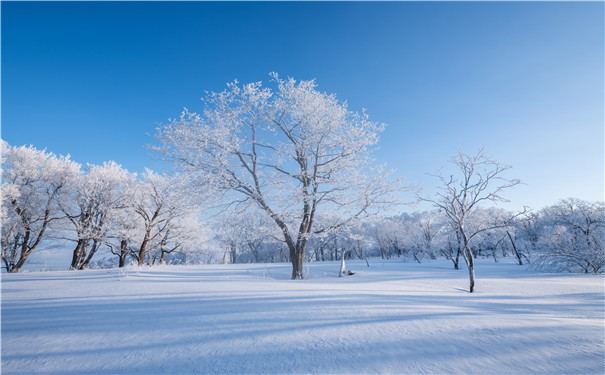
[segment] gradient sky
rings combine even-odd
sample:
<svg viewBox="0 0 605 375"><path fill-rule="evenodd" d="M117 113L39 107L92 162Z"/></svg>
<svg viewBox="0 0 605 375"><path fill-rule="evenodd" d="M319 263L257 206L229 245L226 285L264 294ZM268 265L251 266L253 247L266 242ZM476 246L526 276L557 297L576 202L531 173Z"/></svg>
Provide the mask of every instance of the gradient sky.
<svg viewBox="0 0 605 375"><path fill-rule="evenodd" d="M145 166L160 170L162 163L151 158L144 145L152 142L156 125L178 115L184 106L193 111L201 110L200 98L205 90L220 91L236 77L240 82L267 81L269 71L300 79L317 79L319 90L335 94L354 110L367 109L371 119L388 124L375 157L412 183L423 183L430 194L434 181L425 174L446 166L458 147L471 154L484 145L487 154L513 167L507 176L519 178L525 183L508 194L511 209L527 205L537 209L569 196L602 201L604 193L604 3L403 2L367 2L225 3L201 2L1 2L1 136L12 145L30 144L61 154L69 154L80 163L114 160L133 172L141 172Z"/></svg>

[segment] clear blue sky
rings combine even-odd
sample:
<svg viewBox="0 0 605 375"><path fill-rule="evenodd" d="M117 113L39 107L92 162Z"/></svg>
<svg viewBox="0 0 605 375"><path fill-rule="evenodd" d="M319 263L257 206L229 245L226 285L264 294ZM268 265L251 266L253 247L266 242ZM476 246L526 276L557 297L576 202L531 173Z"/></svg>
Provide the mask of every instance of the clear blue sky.
<svg viewBox="0 0 605 375"><path fill-rule="evenodd" d="M513 207L528 205L537 209L570 195L589 200L604 199L604 2L583 3L469 2L452 3L368 2L224 3L198 2L1 2L1 40L2 138L14 145L30 144L61 154L69 154L78 162L100 163L111 159L138 173L146 166L158 169L162 167L143 146L151 142L156 124L178 115L184 106L198 111L204 90L220 91L228 81L267 81L271 71L298 79L316 78L320 90L336 94L356 111L366 107L372 120L388 123L376 156L412 183L424 183L430 193L433 181L426 174L446 165L458 147L472 153L484 145L488 154L513 167L508 176L520 178L525 184L509 194Z"/></svg>

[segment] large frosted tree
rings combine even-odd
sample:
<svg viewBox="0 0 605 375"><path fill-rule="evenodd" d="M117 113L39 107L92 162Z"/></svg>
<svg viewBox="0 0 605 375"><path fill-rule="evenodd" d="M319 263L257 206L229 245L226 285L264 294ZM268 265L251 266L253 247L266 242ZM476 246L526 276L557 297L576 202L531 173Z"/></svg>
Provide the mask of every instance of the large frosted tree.
<svg viewBox="0 0 605 375"><path fill-rule="evenodd" d="M58 206L58 198L67 187L69 181L79 174L80 165L72 161L68 157L58 156L44 150L38 150L31 146L12 147L0 139L0 150L2 170L1 236L2 260L7 272L14 273L20 270L28 258L48 236L50 224L55 221L60 220L63 216Z"/></svg>
<svg viewBox="0 0 605 375"><path fill-rule="evenodd" d="M377 144L384 125L369 121L365 112L359 113L348 110L346 102L339 102L335 96L317 91L315 80L297 81L291 78L283 79L272 73L273 89L254 83L242 85L235 81L222 92L207 92L203 100L205 107L203 112L198 114L184 110L180 117L159 128L157 134L160 145L154 148L170 160L207 190L215 193L227 205L242 207L253 204L267 214L278 227L289 250L292 264L292 278L303 278L303 264L306 246L310 236L339 227L354 219L368 215L392 203L392 193L399 187L399 183L389 178L389 173L374 165L371 150ZM329 226L315 225L316 214L321 210L328 210L337 214L338 220Z"/></svg>

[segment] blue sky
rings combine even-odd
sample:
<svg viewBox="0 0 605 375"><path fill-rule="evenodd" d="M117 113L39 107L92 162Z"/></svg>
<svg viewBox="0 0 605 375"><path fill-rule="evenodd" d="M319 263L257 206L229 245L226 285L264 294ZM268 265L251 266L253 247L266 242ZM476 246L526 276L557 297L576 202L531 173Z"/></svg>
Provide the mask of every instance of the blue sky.
<svg viewBox="0 0 605 375"><path fill-rule="evenodd" d="M199 99L205 90L221 91L229 81L268 81L269 71L300 79L317 79L319 90L334 93L354 110L367 109L371 120L388 123L375 157L412 183L423 183L430 194L434 183L427 174L445 166L458 147L470 153L485 145L487 154L513 167L508 176L520 178L525 184L508 193L513 209L525 204L537 209L569 196L590 200L604 199L604 3L382 2L213 3L209 2L1 2L1 42L2 138L14 145L29 144L61 154L69 154L80 163L114 160L132 171L163 167L145 148L158 124L178 115L184 106L194 111L201 108Z"/></svg>

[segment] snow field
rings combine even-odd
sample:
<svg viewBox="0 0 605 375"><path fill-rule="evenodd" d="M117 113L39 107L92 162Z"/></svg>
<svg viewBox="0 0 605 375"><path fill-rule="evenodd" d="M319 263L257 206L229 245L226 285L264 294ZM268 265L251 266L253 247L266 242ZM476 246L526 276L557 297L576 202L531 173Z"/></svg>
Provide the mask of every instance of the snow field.
<svg viewBox="0 0 605 375"><path fill-rule="evenodd" d="M428 261L422 264L375 260L367 268L365 262L347 262L347 268L358 272L353 276L338 278L339 262L305 264L309 277L305 280L290 281L290 264L211 265L29 273L2 276L2 373L122 373L218 374L351 373L402 373L565 374L604 373L604 289L602 276L537 273L514 264L480 260L477 265L477 292L469 295L467 270L454 271L449 261Z"/></svg>

